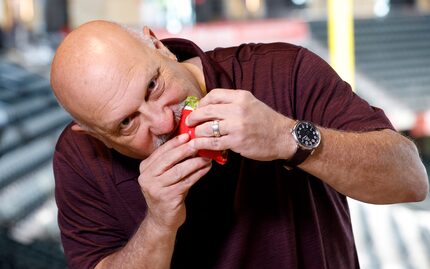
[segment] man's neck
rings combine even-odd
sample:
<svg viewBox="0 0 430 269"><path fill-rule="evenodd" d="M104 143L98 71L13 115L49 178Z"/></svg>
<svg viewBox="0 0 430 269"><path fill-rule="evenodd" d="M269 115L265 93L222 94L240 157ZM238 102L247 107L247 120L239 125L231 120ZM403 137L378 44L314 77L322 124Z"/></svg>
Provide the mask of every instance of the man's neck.
<svg viewBox="0 0 430 269"><path fill-rule="evenodd" d="M207 92L206 87L203 69L202 63L200 58L198 57L194 57L192 58L187 60L181 63L185 65L185 66L193 75L196 79L204 96Z"/></svg>

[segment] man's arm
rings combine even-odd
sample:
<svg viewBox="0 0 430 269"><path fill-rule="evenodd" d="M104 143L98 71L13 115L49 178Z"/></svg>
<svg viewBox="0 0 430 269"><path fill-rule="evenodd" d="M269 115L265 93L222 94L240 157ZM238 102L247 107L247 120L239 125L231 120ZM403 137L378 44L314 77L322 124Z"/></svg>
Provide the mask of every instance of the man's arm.
<svg viewBox="0 0 430 269"><path fill-rule="evenodd" d="M352 198L362 201L375 204L419 201L424 200L428 192L428 184L426 171L419 157L416 147L410 140L391 130L385 130L361 133L357 133L338 131L322 128L321 131L323 140L320 148L299 167L305 171L321 179L341 193Z"/></svg>
<svg viewBox="0 0 430 269"><path fill-rule="evenodd" d="M426 197L428 190L428 184L426 172L414 144L404 137L393 131L387 130L357 133L321 128L322 138L321 144L314 154L302 164L300 168L325 182L341 193L355 199L371 203L387 203L421 201ZM198 149L205 149L219 150L230 149L246 157L257 160L290 159L295 151L296 145L289 130L293 127L295 121L276 112L246 91L218 89L212 91L201 100L197 109L187 118L187 125L197 125L195 133L198 138L191 141L192 145ZM213 137L210 119L219 119L219 126L222 136L218 138Z"/></svg>
<svg viewBox="0 0 430 269"><path fill-rule="evenodd" d="M104 258L95 268L99 269L110 268L130 268L166 269L170 267L177 231L184 222L186 215L184 201L189 189L204 175L211 169L211 161L200 157L193 157L198 152L188 145L189 135L183 134L169 141L158 149L140 164L140 175L138 180L147 204L147 213L138 230L122 249Z"/></svg>
<svg viewBox="0 0 430 269"><path fill-rule="evenodd" d="M106 257L98 263L95 269L114 268L152 268L156 269L161 268L170 268L170 265L176 236L176 232L174 231L161 230L147 218L145 218L136 233L122 249Z"/></svg>

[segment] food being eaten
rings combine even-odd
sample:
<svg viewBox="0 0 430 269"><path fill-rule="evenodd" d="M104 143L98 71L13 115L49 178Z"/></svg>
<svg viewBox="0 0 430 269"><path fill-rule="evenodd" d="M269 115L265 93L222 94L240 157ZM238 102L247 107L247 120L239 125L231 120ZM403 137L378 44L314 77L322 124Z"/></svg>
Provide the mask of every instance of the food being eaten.
<svg viewBox="0 0 430 269"><path fill-rule="evenodd" d="M185 120L190 113L197 107L199 101L197 97L193 96L188 96L185 101L185 106L182 112L178 131L178 135L180 134L187 133L190 135L190 139L195 139L195 127L190 127L185 124ZM222 165L226 163L227 159L227 150L220 151L206 150L199 150L197 154L199 156L209 158L214 160L218 163Z"/></svg>

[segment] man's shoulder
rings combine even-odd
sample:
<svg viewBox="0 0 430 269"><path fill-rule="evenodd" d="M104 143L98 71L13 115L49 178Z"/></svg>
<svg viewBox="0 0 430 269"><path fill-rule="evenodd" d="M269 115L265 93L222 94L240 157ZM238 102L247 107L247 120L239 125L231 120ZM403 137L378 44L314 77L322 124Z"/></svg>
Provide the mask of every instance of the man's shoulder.
<svg viewBox="0 0 430 269"><path fill-rule="evenodd" d="M242 44L239 46L223 48L217 48L211 51L208 51L207 54L212 58L218 61L228 60L233 57L240 61L246 61L251 59L256 56L260 57L264 56L269 57L276 57L288 55L294 56L298 54L303 47L289 43L281 42L275 42L273 43L250 43Z"/></svg>
<svg viewBox="0 0 430 269"><path fill-rule="evenodd" d="M66 125L60 134L56 145L56 149L66 146L70 143L75 142L83 142L86 140L82 138L88 135L84 135L80 134L72 130L72 126L77 123L72 121Z"/></svg>
<svg viewBox="0 0 430 269"><path fill-rule="evenodd" d="M119 180L135 177L138 175L139 160L133 159L123 155L109 148L99 140L87 134L73 131L71 127L76 123L72 122L66 126L59 137L55 148L54 157L54 165L61 160L73 165L75 168L79 166L85 170L96 170L108 168L108 170L112 169L112 176Z"/></svg>
<svg viewBox="0 0 430 269"><path fill-rule="evenodd" d="M94 152L106 152L110 150L101 142L90 135L78 132L72 130L72 126L76 123L71 122L64 128L57 141L55 148L55 153L60 153L63 155L76 155L78 152L80 156L87 155L87 156L96 154Z"/></svg>

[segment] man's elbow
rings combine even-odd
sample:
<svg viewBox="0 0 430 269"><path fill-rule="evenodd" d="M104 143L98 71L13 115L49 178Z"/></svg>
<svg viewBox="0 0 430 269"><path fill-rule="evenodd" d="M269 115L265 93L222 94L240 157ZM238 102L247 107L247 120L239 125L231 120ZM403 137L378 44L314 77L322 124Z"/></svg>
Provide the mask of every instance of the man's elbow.
<svg viewBox="0 0 430 269"><path fill-rule="evenodd" d="M409 197L410 202L419 202L425 200L428 194L429 190L429 183L427 174L425 169L423 165L423 171L420 176L417 176L416 181L413 187L411 187Z"/></svg>
<svg viewBox="0 0 430 269"><path fill-rule="evenodd" d="M402 177L399 182L405 182L407 183L406 187L404 184L404 198L405 202L418 202L423 201L427 197L429 190L429 181L426 169L423 163L420 158L418 150L415 144L410 140L406 138L403 138L400 149L405 153L402 159L404 169L398 174L403 176Z"/></svg>
<svg viewBox="0 0 430 269"><path fill-rule="evenodd" d="M412 153L411 153L414 157L410 163L410 170L407 176L408 176L411 183L409 198L410 198L411 202L416 202L423 201L427 197L429 190L429 181L426 169L424 165L419 156L418 150L411 140L410 142L410 146Z"/></svg>

